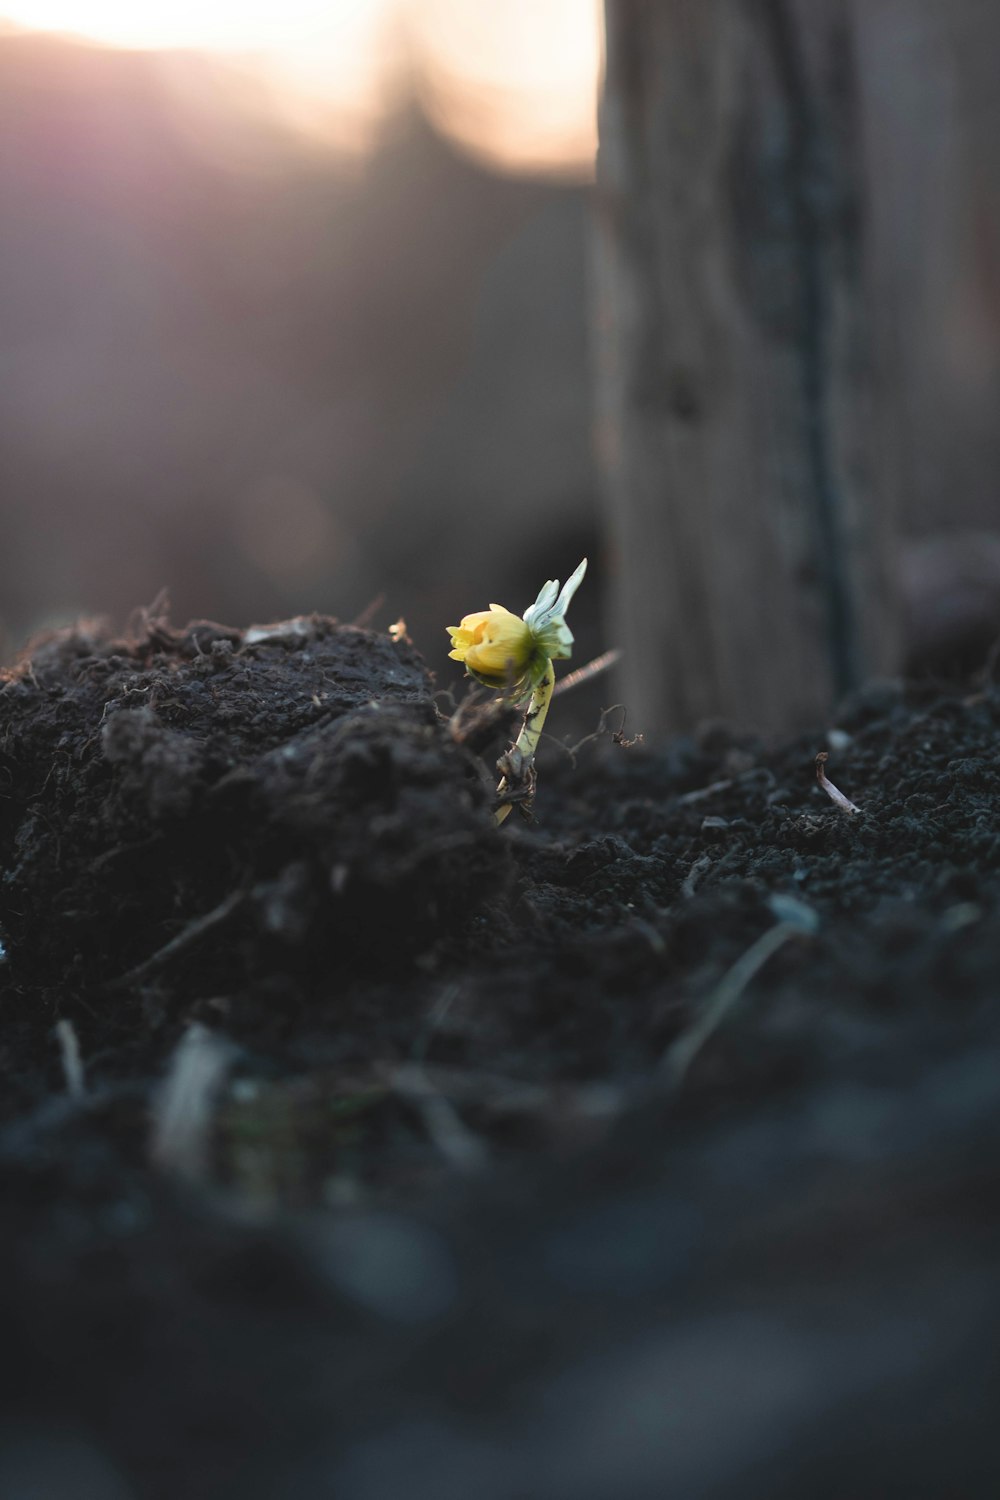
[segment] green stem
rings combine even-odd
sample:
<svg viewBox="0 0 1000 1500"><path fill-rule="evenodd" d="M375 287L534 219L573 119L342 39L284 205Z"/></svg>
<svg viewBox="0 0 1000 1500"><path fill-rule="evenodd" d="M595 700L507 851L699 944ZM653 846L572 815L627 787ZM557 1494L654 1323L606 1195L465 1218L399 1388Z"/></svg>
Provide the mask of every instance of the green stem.
<svg viewBox="0 0 1000 1500"><path fill-rule="evenodd" d="M533 761L555 686L555 675L553 665L549 659L544 675L533 691L521 730L513 748L521 754L523 766L526 772ZM498 807L494 814L494 821L498 827L509 814L513 804L508 802ZM507 789L507 778L503 777L496 789L499 796Z"/></svg>

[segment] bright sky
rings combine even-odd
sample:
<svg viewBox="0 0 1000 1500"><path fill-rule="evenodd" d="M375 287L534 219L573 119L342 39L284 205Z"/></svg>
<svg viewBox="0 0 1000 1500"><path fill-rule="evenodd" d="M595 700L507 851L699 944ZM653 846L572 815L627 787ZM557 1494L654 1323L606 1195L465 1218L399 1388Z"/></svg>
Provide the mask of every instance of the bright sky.
<svg viewBox="0 0 1000 1500"><path fill-rule="evenodd" d="M74 34L98 42L127 48L208 50L233 55L264 73L288 114L316 127L338 115L370 120L379 110L405 55L416 68L419 88L432 118L476 155L504 168L589 175L595 150L595 103L600 54L599 0L0 0L0 15L25 28Z"/></svg>

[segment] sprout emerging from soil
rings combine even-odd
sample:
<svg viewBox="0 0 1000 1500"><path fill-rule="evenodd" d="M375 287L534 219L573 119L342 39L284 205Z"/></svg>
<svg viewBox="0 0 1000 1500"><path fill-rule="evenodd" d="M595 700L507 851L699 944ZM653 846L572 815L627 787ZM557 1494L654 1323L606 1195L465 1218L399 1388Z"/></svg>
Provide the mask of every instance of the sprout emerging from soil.
<svg viewBox="0 0 1000 1500"><path fill-rule="evenodd" d="M570 658L574 639L564 617L588 567L585 558L560 590L559 580L548 580L522 618L493 602L488 610L466 615L458 626L448 628L452 646L450 657L463 663L468 674L486 686L500 690L504 698L515 703L528 699L525 717L518 739L498 764L501 776L494 819L498 825L506 819L514 802L529 806L534 792L534 758L555 687L554 660Z"/></svg>

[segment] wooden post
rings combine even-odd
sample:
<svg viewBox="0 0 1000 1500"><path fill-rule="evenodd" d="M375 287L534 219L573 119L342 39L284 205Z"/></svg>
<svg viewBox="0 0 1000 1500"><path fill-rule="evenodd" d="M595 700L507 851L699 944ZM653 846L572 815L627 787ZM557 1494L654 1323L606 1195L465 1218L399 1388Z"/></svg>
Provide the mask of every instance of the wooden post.
<svg viewBox="0 0 1000 1500"><path fill-rule="evenodd" d="M606 0L606 68L598 172L599 233L597 291L598 441L605 477L619 599L613 639L625 649L623 689L631 724L651 735L689 727L710 716L771 732L826 720L838 695L896 661L896 629L889 560L893 527L888 507L874 500L865 200L850 0Z"/></svg>

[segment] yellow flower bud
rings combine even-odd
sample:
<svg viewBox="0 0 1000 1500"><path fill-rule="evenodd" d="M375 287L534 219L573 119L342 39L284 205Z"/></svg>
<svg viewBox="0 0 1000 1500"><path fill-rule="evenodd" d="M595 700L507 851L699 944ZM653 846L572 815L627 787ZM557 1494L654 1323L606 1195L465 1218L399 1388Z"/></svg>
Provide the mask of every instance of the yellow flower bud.
<svg viewBox="0 0 1000 1500"><path fill-rule="evenodd" d="M465 664L468 673L487 686L506 690L512 694L525 696L541 683L553 659L570 657L574 638L565 621L565 614L586 570L585 558L560 590L556 579L546 582L533 605L526 610L523 618L494 603L490 609L465 616L458 627L447 627L452 646L449 657Z"/></svg>
<svg viewBox="0 0 1000 1500"><path fill-rule="evenodd" d="M450 658L464 663L468 672L489 686L501 687L519 684L528 672L535 643L530 628L521 617L494 603L490 609L465 616L458 627L448 627L453 649L449 653Z"/></svg>

